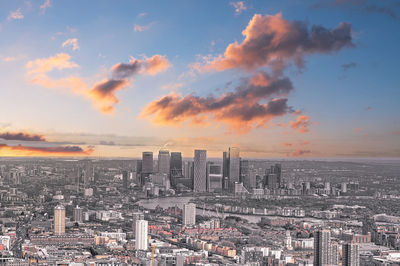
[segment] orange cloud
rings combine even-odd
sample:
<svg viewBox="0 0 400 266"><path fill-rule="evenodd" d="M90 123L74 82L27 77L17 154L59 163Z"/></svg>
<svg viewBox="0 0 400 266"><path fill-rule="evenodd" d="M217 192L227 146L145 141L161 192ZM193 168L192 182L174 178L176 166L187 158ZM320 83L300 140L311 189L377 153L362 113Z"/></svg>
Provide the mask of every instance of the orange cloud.
<svg viewBox="0 0 400 266"><path fill-rule="evenodd" d="M9 157L16 156L88 156L94 152L94 147L88 147L87 149L83 149L78 146L69 146L47 147L36 147L17 145L19 146L11 146L4 144L0 144L0 155L3 156L11 156Z"/></svg>
<svg viewBox="0 0 400 266"><path fill-rule="evenodd" d="M55 70L76 69L79 65L71 61L71 56L63 52L48 58L42 58L30 61L26 64L27 76L31 83L39 85L48 88L57 88L68 89L77 94L86 98L92 102L95 108L106 114L114 112L114 107L119 101L115 93L130 84L130 78L138 74L155 75L167 69L171 65L165 56L157 55L139 60L133 58L128 64L122 63L114 65L111 69L111 79L106 79L96 84L91 88L82 78L75 76L71 76L55 79L49 76L49 73Z"/></svg>
<svg viewBox="0 0 400 266"><path fill-rule="evenodd" d="M102 82L96 84L88 93L88 94L98 108L104 113L112 113L114 110L114 105L118 103L119 101L116 95L116 92L122 89L129 84L132 77L138 74L156 75L170 67L170 64L168 60L165 56L155 55L149 58L139 59L132 58L131 63L118 63L111 68L111 78L103 80Z"/></svg>
<svg viewBox="0 0 400 266"><path fill-rule="evenodd" d="M351 24L345 23L341 23L334 29L330 30L320 26L312 26L311 30L307 27L306 23L297 21L288 21L282 18L282 13L274 15L269 15L263 16L256 13L242 33L245 38L242 43L235 42L228 45L223 55L206 62L207 63L203 66L205 70L216 70L220 71L235 68L239 68L249 70L253 70L259 67L268 66L276 71L280 71L286 66L288 62L292 61L299 67L303 67L303 58L305 54L322 53L328 53L340 50L345 47L349 47L353 46L351 32Z"/></svg>
<svg viewBox="0 0 400 266"><path fill-rule="evenodd" d="M278 78L272 77L266 73L261 72L256 76L257 82L252 79L246 81L233 92L227 93L218 97L212 95L205 98L193 95L181 96L173 93L150 103L145 107L140 116L142 118L151 118L154 124L159 125L181 126L185 121L192 125L197 124L203 124L207 122L216 121L224 123L229 129L237 133L246 133L254 127L265 127L270 120L276 117L282 116L288 113L294 112L292 108L287 105L287 99L279 96L287 95L293 88L289 78ZM262 100L268 100L268 103L261 103ZM280 98L272 98L277 95ZM264 78L259 78L260 74Z"/></svg>
<svg viewBox="0 0 400 266"><path fill-rule="evenodd" d="M290 147L294 144L291 143L283 142L282 145L286 147Z"/></svg>
<svg viewBox="0 0 400 266"><path fill-rule="evenodd" d="M298 149L294 151L294 152L286 154L288 155L286 156L296 157L305 156L303 155L311 154L311 151L309 150L304 150Z"/></svg>
<svg viewBox="0 0 400 266"><path fill-rule="evenodd" d="M303 115L301 115L297 117L296 121L289 121L291 128L296 130L300 133L304 133L309 132L309 128L307 128L311 125L311 121L309 116Z"/></svg>

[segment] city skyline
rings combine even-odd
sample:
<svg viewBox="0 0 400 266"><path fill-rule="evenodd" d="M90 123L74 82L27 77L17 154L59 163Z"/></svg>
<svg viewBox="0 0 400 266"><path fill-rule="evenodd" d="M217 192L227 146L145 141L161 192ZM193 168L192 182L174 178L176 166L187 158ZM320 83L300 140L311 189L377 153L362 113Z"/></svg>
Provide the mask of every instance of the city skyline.
<svg viewBox="0 0 400 266"><path fill-rule="evenodd" d="M141 158L142 152L151 151L155 155L162 149L182 153L182 157L192 157L195 149L207 150L207 158L221 158L228 147L238 147L243 158L400 158L400 129L397 55L399 6L390 1L281 1L266 3L262 1L177 1L167 3L120 1L116 3L105 1L74 3L67 1L20 1L0 2L0 34L4 40L0 45L0 96L3 100L0 109L0 156L99 157Z"/></svg>

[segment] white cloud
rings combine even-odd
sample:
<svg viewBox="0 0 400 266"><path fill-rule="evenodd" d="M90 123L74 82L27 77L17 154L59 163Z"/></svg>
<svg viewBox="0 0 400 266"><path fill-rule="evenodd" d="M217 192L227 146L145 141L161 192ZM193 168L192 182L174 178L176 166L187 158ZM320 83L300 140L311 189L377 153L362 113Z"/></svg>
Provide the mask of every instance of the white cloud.
<svg viewBox="0 0 400 266"><path fill-rule="evenodd" d="M40 6L40 10L41 9L44 14L46 10L46 9L51 7L52 5L51 0L45 0L44 3Z"/></svg>
<svg viewBox="0 0 400 266"><path fill-rule="evenodd" d="M69 46L75 51L75 50L79 50L80 48L78 43L78 39L76 38L70 38L72 39L68 39L62 43L62 47L65 48Z"/></svg>
<svg viewBox="0 0 400 266"><path fill-rule="evenodd" d="M134 32L142 32L147 30L151 28L150 27L154 25L155 23L156 22L152 22L146 25L143 25L135 24L133 28Z"/></svg>
<svg viewBox="0 0 400 266"><path fill-rule="evenodd" d="M236 14L240 14L243 11L247 9L247 8L244 2L243 1L239 1L237 2L231 2L230 5L231 5L235 8L235 12Z"/></svg>
<svg viewBox="0 0 400 266"><path fill-rule="evenodd" d="M21 8L19 8L15 11L10 12L9 17L8 15L8 20L16 20L23 19L24 17L24 16L21 11Z"/></svg>

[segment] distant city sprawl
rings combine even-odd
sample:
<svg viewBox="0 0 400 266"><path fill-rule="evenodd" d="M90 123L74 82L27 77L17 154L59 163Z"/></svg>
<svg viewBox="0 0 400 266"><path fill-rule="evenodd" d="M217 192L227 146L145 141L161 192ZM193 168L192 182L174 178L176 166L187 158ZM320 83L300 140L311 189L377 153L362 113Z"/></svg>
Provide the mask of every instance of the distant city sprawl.
<svg viewBox="0 0 400 266"><path fill-rule="evenodd" d="M180 152L161 149L156 157L152 152L142 152L142 159L109 159L2 158L0 162L1 233L0 238L1 262L7 265L256 265L394 265L399 262L398 257L400 245L400 209L396 203L400 198L399 165L392 161L373 161L257 160L240 157L240 148L231 147L218 158L207 158L207 150L194 150L193 158L183 158Z"/></svg>

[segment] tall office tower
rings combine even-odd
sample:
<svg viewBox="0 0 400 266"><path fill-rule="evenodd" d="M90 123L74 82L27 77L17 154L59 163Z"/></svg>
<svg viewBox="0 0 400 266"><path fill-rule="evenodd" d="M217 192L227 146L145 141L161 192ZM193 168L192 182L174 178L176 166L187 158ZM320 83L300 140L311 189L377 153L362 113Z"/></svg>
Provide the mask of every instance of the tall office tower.
<svg viewBox="0 0 400 266"><path fill-rule="evenodd" d="M206 163L207 159L206 150L195 150L194 153L194 191L197 192L206 192L207 184L206 185L207 175L207 170Z"/></svg>
<svg viewBox="0 0 400 266"><path fill-rule="evenodd" d="M144 214L142 212L136 211L138 212L133 212L132 215L132 223L133 235L136 236L136 221L140 220L144 220Z"/></svg>
<svg viewBox="0 0 400 266"><path fill-rule="evenodd" d="M190 161L188 161L184 163L184 177L188 179L193 179L194 173L194 162Z"/></svg>
<svg viewBox="0 0 400 266"><path fill-rule="evenodd" d="M227 152L223 152L223 189L228 190L229 188L229 159L228 154Z"/></svg>
<svg viewBox="0 0 400 266"><path fill-rule="evenodd" d="M143 152L142 155L142 173L148 174L153 173L153 152Z"/></svg>
<svg viewBox="0 0 400 266"><path fill-rule="evenodd" d="M182 215L183 215L182 219L183 221L183 225L187 226L191 226L196 224L196 205L193 203L187 203L189 204L184 204Z"/></svg>
<svg viewBox="0 0 400 266"><path fill-rule="evenodd" d="M323 266L330 265L331 263L331 234L329 230L319 230L314 233L314 266Z"/></svg>
<svg viewBox="0 0 400 266"><path fill-rule="evenodd" d="M77 205L74 209L73 218L75 222L77 222L82 223L83 221L83 212L82 208Z"/></svg>
<svg viewBox="0 0 400 266"><path fill-rule="evenodd" d="M249 160L241 160L240 165L240 173L241 179L245 188L249 191L257 186L256 173L255 169L253 169L253 166Z"/></svg>
<svg viewBox="0 0 400 266"><path fill-rule="evenodd" d="M345 266L359 266L360 264L359 245L355 243L346 243L342 245L342 265Z"/></svg>
<svg viewBox="0 0 400 266"><path fill-rule="evenodd" d="M64 206L60 205L57 205L54 209L54 235L64 235L65 233L65 210Z"/></svg>
<svg viewBox="0 0 400 266"><path fill-rule="evenodd" d="M143 152L142 155L142 171L140 175L140 184L143 185L148 181L148 179L149 175L153 173L153 153L151 152Z"/></svg>
<svg viewBox="0 0 400 266"><path fill-rule="evenodd" d="M271 173L266 176L266 182L265 182L267 187L270 189L275 189L279 187L279 184L277 174L271 174Z"/></svg>
<svg viewBox="0 0 400 266"><path fill-rule="evenodd" d="M136 240L135 245L136 250L147 250L148 248L148 221L144 220L136 220L135 239Z"/></svg>
<svg viewBox="0 0 400 266"><path fill-rule="evenodd" d="M127 189L129 184L129 178L128 173L127 171L123 171L122 176L123 185L123 189Z"/></svg>
<svg viewBox="0 0 400 266"><path fill-rule="evenodd" d="M177 178L182 178L183 175L182 158L181 152L171 152L170 163L170 172L171 182L174 186L176 185L174 181L176 177Z"/></svg>
<svg viewBox="0 0 400 266"><path fill-rule="evenodd" d="M239 148L235 147L230 147L229 150L229 188L232 192L234 190L235 184L236 182L240 182L240 152Z"/></svg>
<svg viewBox="0 0 400 266"><path fill-rule="evenodd" d="M222 174L222 166L220 163L208 162L207 165L207 190L208 192L221 191L222 189L222 181L223 183Z"/></svg>
<svg viewBox="0 0 400 266"><path fill-rule="evenodd" d="M281 164L274 164L276 165L272 165L270 171L271 174L276 174L277 176L277 181L279 188L282 184L282 178L281 171L282 167L281 169Z"/></svg>
<svg viewBox="0 0 400 266"><path fill-rule="evenodd" d="M158 173L165 174L169 177L170 173L170 155L168 150L160 150L158 156Z"/></svg>

